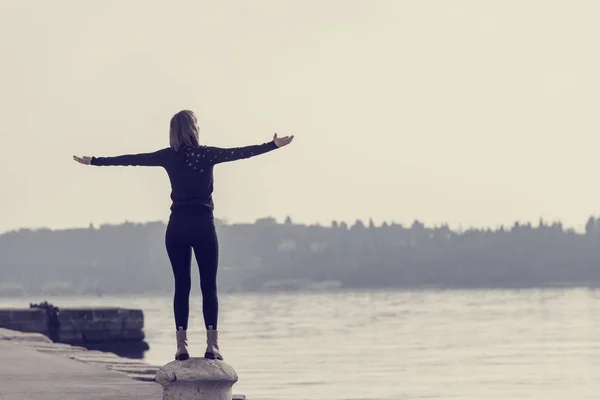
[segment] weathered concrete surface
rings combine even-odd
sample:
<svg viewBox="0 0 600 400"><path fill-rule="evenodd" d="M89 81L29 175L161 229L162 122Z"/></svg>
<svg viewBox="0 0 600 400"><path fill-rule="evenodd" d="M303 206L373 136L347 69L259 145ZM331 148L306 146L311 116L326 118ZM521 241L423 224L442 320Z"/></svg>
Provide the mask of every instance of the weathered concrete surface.
<svg viewBox="0 0 600 400"><path fill-rule="evenodd" d="M100 367L70 359L66 357L54 354L43 353L27 346L20 345L10 340L0 340L0 400L35 400L39 399L50 400L73 400L77 399L98 400L157 400L162 399L162 387L154 382L142 382L134 380L121 373L107 370Z"/></svg>
<svg viewBox="0 0 600 400"><path fill-rule="evenodd" d="M117 371L125 374L130 378L142 381L153 381L158 367L147 364L140 360L122 358L112 353L98 351L92 350L88 350L83 347L60 343L54 343L43 334L35 333L26 333L0 328L0 341L9 341L15 344L30 348L39 352L59 355L74 360L94 365L109 370ZM0 365L2 360L0 355Z"/></svg>
<svg viewBox="0 0 600 400"><path fill-rule="evenodd" d="M21 332L9 329L0 328L0 340L9 340L14 342L37 343L43 344L44 343L49 344L53 343L48 337L39 333L33 333Z"/></svg>
<svg viewBox="0 0 600 400"><path fill-rule="evenodd" d="M233 367L223 361L200 358L191 358L185 361L174 361L167 364L160 368L156 375L156 381L164 387L163 400L232 400L232 387L238 380L238 376Z"/></svg>

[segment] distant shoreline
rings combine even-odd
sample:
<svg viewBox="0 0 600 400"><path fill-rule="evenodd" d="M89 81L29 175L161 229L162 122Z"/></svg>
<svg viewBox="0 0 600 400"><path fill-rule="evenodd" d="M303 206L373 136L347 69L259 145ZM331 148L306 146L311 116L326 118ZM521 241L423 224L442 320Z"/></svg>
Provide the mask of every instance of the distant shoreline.
<svg viewBox="0 0 600 400"><path fill-rule="evenodd" d="M446 226L427 227L416 220L409 228L396 224L377 226L359 221L351 226L333 221L331 227L295 225L290 220L280 225L272 219L259 220L255 224L237 225L218 225L220 246L218 286L219 293L290 293L310 291L451 290L508 290L600 287L600 219L590 217L586 225L586 233L581 235L565 229L557 222L549 224L541 220L537 226L517 223L508 229L454 232ZM164 245L164 223L105 225L98 228L56 231L46 230L21 230L0 236L0 296L83 296L172 295L173 277ZM193 260L192 277L198 286L198 271Z"/></svg>

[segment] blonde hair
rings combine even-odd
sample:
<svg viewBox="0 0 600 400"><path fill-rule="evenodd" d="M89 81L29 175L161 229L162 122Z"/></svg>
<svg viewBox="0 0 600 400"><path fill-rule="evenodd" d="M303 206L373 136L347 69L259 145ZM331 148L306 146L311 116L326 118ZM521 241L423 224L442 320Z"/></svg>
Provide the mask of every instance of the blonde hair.
<svg viewBox="0 0 600 400"><path fill-rule="evenodd" d="M170 122L170 145L173 150L178 151L181 147L188 146L193 146L197 147L199 144L199 134L197 122L197 119L193 111L187 110L182 110L173 116Z"/></svg>

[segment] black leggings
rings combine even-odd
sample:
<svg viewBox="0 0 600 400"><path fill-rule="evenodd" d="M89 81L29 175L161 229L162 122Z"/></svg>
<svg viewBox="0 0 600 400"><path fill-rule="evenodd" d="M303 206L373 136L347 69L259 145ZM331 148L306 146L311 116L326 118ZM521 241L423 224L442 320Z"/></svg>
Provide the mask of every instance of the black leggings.
<svg viewBox="0 0 600 400"><path fill-rule="evenodd" d="M200 211L172 211L165 235L165 241L167 252L173 269L175 288L173 305L176 328L181 327L187 331L189 314L189 297L191 289L191 253L193 249L199 269L205 327L211 326L217 330L218 309L217 284L218 255L219 249L217 236L212 213Z"/></svg>

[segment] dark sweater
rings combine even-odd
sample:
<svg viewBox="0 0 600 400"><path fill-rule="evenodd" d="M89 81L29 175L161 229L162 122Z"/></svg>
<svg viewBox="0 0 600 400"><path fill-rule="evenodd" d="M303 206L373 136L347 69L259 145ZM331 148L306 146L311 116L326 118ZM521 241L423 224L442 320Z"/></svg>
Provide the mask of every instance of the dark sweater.
<svg viewBox="0 0 600 400"><path fill-rule="evenodd" d="M213 186L213 166L220 163L249 158L277 149L276 144L272 141L264 144L233 148L222 148L206 146L180 148L177 152L169 147L151 153L131 154L109 157L92 157L91 164L97 166L159 166L165 169L169 177L171 185L171 210L180 209L208 209L212 212L214 206L212 198Z"/></svg>

